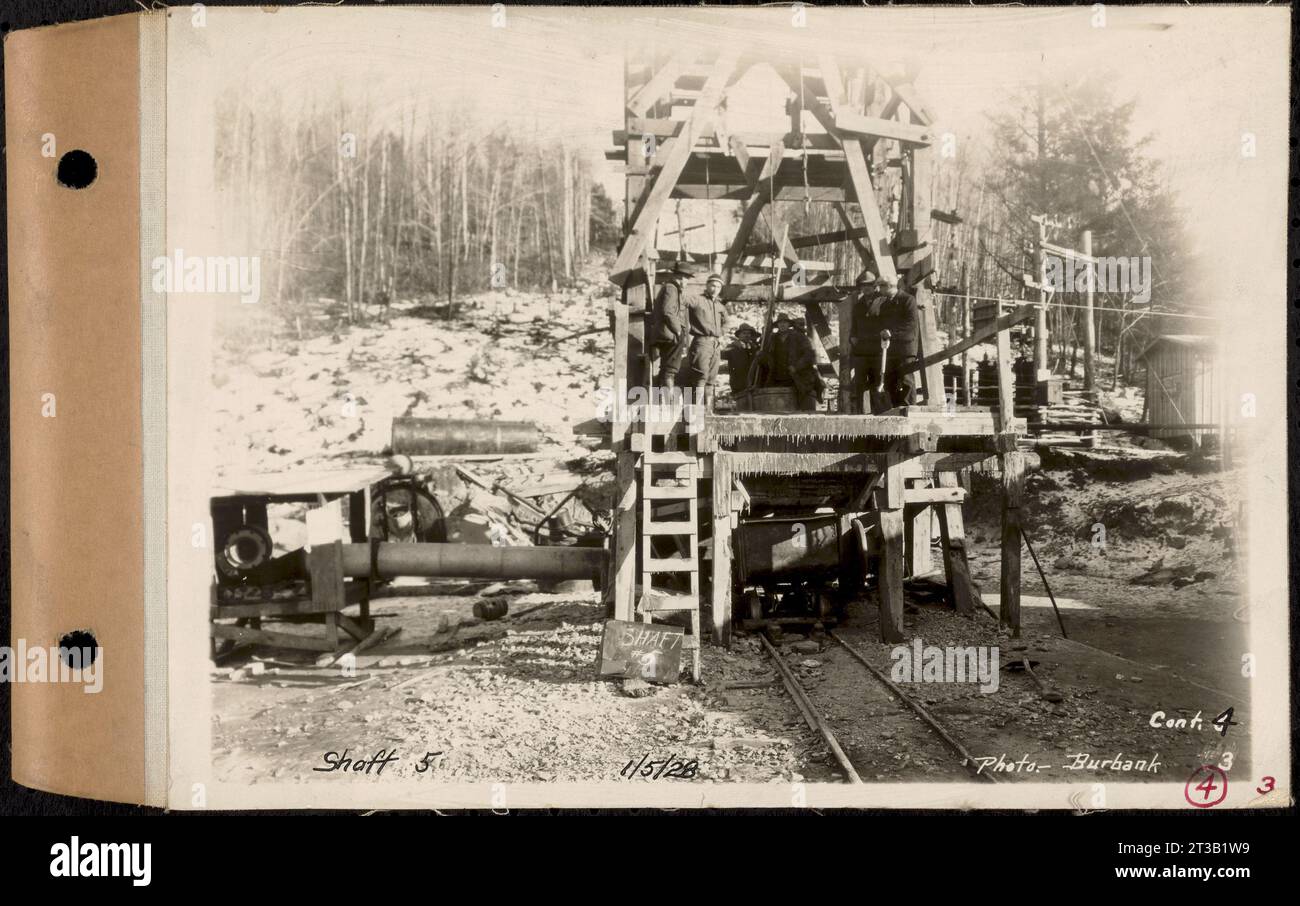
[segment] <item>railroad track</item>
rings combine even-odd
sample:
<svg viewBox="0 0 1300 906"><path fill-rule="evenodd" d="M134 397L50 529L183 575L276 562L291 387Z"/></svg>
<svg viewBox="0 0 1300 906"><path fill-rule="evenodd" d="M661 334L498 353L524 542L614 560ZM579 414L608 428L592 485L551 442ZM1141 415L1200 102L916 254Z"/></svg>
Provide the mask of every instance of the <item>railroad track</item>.
<svg viewBox="0 0 1300 906"><path fill-rule="evenodd" d="M949 752L948 762L956 760L974 777L990 783L1000 782L993 774L977 771L975 758L959 739L916 699L905 692L876 667L852 644L835 631L829 633L839 649L845 651L852 662L860 666L878 688L883 688L900 707L914 713L927 728L930 739L938 741ZM758 638L775 664L787 689L808 725L822 736L849 783L863 783L849 752L853 750L842 743L828 719L818 707L814 696L804 686L766 636L760 633Z"/></svg>

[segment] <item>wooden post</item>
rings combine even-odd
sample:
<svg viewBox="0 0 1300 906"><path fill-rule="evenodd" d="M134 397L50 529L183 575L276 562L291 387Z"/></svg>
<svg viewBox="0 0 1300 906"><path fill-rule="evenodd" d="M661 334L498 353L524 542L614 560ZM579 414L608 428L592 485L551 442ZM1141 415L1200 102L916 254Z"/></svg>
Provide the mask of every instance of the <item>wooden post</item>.
<svg viewBox="0 0 1300 906"><path fill-rule="evenodd" d="M949 602L959 614L970 614L974 612L974 593L968 565L962 508L961 503L942 504L938 508L942 553L948 592ZM942 488L959 488L957 472L945 471L937 473L938 485Z"/></svg>
<svg viewBox="0 0 1300 906"><path fill-rule="evenodd" d="M932 254L930 247L932 225L931 150L925 146L911 150L910 178L912 183L908 195L911 203L910 226L914 232L917 249L909 255L916 263L910 276L916 281L912 288L917 303L920 319L920 346L922 354L938 350L937 333L937 316L935 299L925 284L926 259ZM937 362L923 368L925 403L929 406L942 406L946 402L941 363Z"/></svg>
<svg viewBox="0 0 1300 906"><path fill-rule="evenodd" d="M971 311L971 302L967 277L967 265L963 261L962 268L962 339L970 338L972 332ZM972 405L970 372L967 350L962 352L961 359L963 394L962 393L963 405Z"/></svg>
<svg viewBox="0 0 1300 906"><path fill-rule="evenodd" d="M1038 239L1034 249L1034 263L1035 269L1034 280L1038 287L1038 306L1035 317L1033 363L1035 372L1034 381L1035 388L1044 377L1043 373L1048 367L1048 335L1046 297L1046 288L1044 284L1044 256L1043 245L1046 241L1046 223L1043 214L1031 218L1038 226Z"/></svg>
<svg viewBox="0 0 1300 906"><path fill-rule="evenodd" d="M1020 609L1021 547L1020 520L1020 509L1022 500L1024 469L1023 453L1015 451L1000 455L1003 487L999 624L1012 628L1014 638L1020 638Z"/></svg>
<svg viewBox="0 0 1300 906"><path fill-rule="evenodd" d="M876 498L881 536L880 571L878 582L879 618L882 642L901 642L904 637L903 615L904 605L903 580L905 554L904 547L903 465L900 457L890 454L887 459L884 487L876 493Z"/></svg>
<svg viewBox="0 0 1300 906"><path fill-rule="evenodd" d="M1002 432L1009 431L1014 414L1015 382L1011 359L1010 338L1007 330L999 330L996 336L996 348L998 379L998 408L997 431Z"/></svg>
<svg viewBox="0 0 1300 906"><path fill-rule="evenodd" d="M638 529L636 477L638 454L629 450L617 454L616 500L614 526L614 547L611 568L614 575L614 602L616 619L629 621L634 620L636 572L637 561L636 546Z"/></svg>
<svg viewBox="0 0 1300 906"><path fill-rule="evenodd" d="M731 473L730 460L725 454L712 456L712 543L711 602L713 643L729 648L732 626L732 582Z"/></svg>
<svg viewBox="0 0 1300 906"><path fill-rule="evenodd" d="M1093 392L1095 379L1094 360L1096 341L1094 317L1094 303L1095 269L1092 259L1092 231L1084 231L1082 237L1082 252L1086 259L1086 265L1089 270L1085 300L1084 325L1084 390Z"/></svg>
<svg viewBox="0 0 1300 906"><path fill-rule="evenodd" d="M858 407L851 402L852 390L852 360L849 340L852 327L852 308L857 295L855 291L850 291L838 304L839 360L839 379L838 410L840 414L856 413Z"/></svg>
<svg viewBox="0 0 1300 906"><path fill-rule="evenodd" d="M906 574L913 578L927 574L932 570L931 551L931 512L928 504L911 504L905 508L905 534ZM913 486L924 487L928 483L924 480L916 480Z"/></svg>

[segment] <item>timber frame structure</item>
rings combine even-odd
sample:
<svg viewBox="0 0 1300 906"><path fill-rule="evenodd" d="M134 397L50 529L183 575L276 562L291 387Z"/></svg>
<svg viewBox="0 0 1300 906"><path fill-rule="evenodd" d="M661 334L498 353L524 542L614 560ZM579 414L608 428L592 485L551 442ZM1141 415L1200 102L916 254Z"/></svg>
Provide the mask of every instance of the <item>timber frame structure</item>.
<svg viewBox="0 0 1300 906"><path fill-rule="evenodd" d="M702 603L709 606L712 642L729 646L732 627L733 532L746 508L832 507L839 520L841 543L870 531L878 561L877 590L882 641L903 640L903 579L931 572L931 507L936 508L950 605L963 614L983 605L968 573L962 517L962 474L974 470L1000 473L1003 486L1000 621L1018 635L1020 624L1020 505L1024 463L1017 442L1025 423L1014 417L1008 328L1035 317L1037 305L1021 305L985 331L939 350L930 291L931 163L934 118L905 75L888 76L859 61L844 67L828 52L812 60L765 49L750 55L737 51L629 52L625 72L625 124L607 157L626 164L625 236L610 278L622 291L613 304L614 385L621 400L650 389L644 324L655 290L657 224L671 198L741 203L741 222L730 245L705 257L724 262L724 299L802 303L837 373L848 370L847 343L835 349L821 304L837 305L840 337L848 335L853 274L836 284L830 264L798 261L800 248L851 242L862 265L911 285L921 312L920 387L924 403L876 415L846 414L847 386L841 390L838 413L714 414L697 407L615 409L610 442L617 457L617 491L609 589L616 619L648 621L672 611L690 612L698 679ZM792 127L784 135L724 134L727 91L754 65L769 65L796 96L785 105ZM979 343L997 341L999 393L996 407L957 406L943 397L942 363ZM780 201L834 205L845 229L817 236L793 237L778 222ZM881 212L880 185L891 168L899 173L897 229L892 234ZM751 232L766 208L773 241L751 244ZM658 587L664 573L676 574L668 591ZM821 130L805 132L806 112Z"/></svg>

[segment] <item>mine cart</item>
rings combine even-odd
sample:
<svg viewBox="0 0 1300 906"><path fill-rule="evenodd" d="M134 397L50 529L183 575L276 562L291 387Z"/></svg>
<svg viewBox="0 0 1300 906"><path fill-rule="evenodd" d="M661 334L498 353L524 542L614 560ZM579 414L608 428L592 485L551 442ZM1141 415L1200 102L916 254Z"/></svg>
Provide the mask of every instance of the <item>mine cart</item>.
<svg viewBox="0 0 1300 906"><path fill-rule="evenodd" d="M830 591L841 570L839 516L829 513L741 521L736 531L736 591L745 596L748 607L747 623L811 622L833 620L839 611L838 597Z"/></svg>

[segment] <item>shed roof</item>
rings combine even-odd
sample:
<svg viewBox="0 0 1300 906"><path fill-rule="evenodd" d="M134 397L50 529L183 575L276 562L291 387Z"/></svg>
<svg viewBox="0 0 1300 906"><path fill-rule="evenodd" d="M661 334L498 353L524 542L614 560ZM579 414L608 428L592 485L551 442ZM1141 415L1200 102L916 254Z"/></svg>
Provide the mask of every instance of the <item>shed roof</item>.
<svg viewBox="0 0 1300 906"><path fill-rule="evenodd" d="M1152 350L1163 344L1168 344L1180 346L1187 348L1213 348L1216 342L1215 338L1205 335L1171 334L1157 337L1139 354L1139 358L1146 358Z"/></svg>

